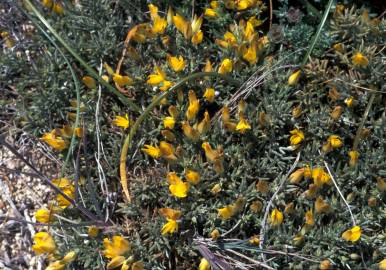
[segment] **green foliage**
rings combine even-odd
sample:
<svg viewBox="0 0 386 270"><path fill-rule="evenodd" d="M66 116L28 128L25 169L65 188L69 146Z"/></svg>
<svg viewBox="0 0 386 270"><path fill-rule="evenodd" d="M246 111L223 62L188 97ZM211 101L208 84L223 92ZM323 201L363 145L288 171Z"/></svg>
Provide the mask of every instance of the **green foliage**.
<svg viewBox="0 0 386 270"><path fill-rule="evenodd" d="M205 17L203 22L204 42L195 46L170 24L164 34L147 39L144 43L130 42L128 47L136 50L138 57L124 57L120 74L133 77L133 85L122 87L124 94L144 109L161 91L145 82L157 64L166 72L168 80L176 82L192 73L202 71L208 58L216 72L223 58L230 58L233 62L231 77L245 84L239 88L218 77L201 78L190 81L156 107L137 133L127 159L128 176L133 202L126 203L119 181L119 157L126 131L112 125L113 116L129 114L131 124L140 116L123 105L102 86L90 90L82 84L81 95L82 104L81 123L85 136L79 140L71 156L73 167L66 170L66 177L73 179L83 176L86 181L78 186L82 204L103 220L107 215L107 224L96 238L89 238L85 228L62 226L63 237L55 237L60 251L75 250L78 258L73 264L74 268L100 269L103 264L103 238L113 235L126 235L132 245L130 256L145 263L145 269L193 269L204 254L197 248L202 245L223 255L230 265L235 261L247 264L248 260L230 255L226 249L232 249L256 260L263 261L262 250L247 241L252 237L264 233L264 248L298 255L265 255L273 260L269 263L273 268L305 269L318 268L318 261L329 259L336 269L354 269L360 265L374 266L384 258L385 192L379 188L379 178L386 178L385 145L384 80L385 68L382 48L385 32L385 20L379 21L361 9L349 8L333 11L312 52L310 61L302 69L299 83L288 86L288 78L300 64L319 22L300 15L297 23L288 21L288 4L277 7L275 24L269 29L268 7L260 4L246 11L228 10L223 1L219 1L218 16L214 18ZM20 98L15 116L19 127L39 137L45 132L73 123L69 114L74 112L75 87L67 65L55 47L35 29L26 32L19 26L28 22L20 15L16 22L19 28L0 29L23 37L17 48L4 48L0 63L0 79L4 85L16 88ZM75 4L65 0L64 15L60 16L39 5L39 9L63 38L85 61L102 75L107 75L106 62L115 71L125 46L126 35L135 25L151 21L145 1L129 1L85 0ZM153 159L141 151L144 144L157 145L165 139L160 132L165 129L163 120L172 104L180 111L173 130L176 161L168 162L165 158ZM340 192L332 182L319 188L313 196L307 196L312 180L307 178L295 184L284 178L300 151L300 160L295 169L324 167L328 163ZM200 108L195 120L190 122L192 126L202 120L207 110L211 119L210 129L195 142L186 138L182 126L189 105L188 90L193 90L200 101ZM242 58L244 46L251 46L242 36L242 28L237 26L241 19L248 20L252 15L265 22L254 29L261 43L256 64L251 65ZM197 171L201 177L199 184L191 185L186 198L177 198L171 194L166 176L168 172L176 172L182 179L187 168ZM167 220L157 212L166 207L181 210L178 233L161 236L161 229ZM231 109L231 119L236 125L243 115L252 128L244 133L227 130L221 118L221 110L225 105ZM208 142L214 149L221 145L224 170L219 174L208 161L202 148L202 142ZM157 1L160 16L165 17L170 3L176 12L190 18L192 11L191 2ZM342 233L353 226L352 217L363 231L360 242L351 243L342 239ZM183 55L187 67L180 73L173 72L166 62L167 55ZM240 43L234 48L222 48L214 40L223 38L224 32L233 30ZM243 202L238 212L226 220L219 218L218 209L234 204L241 198ZM284 213L284 223L275 228L264 217L266 211L269 216L274 207ZM321 151L330 135L339 135L344 145L327 152ZM299 145L290 145L290 132L295 129L303 130L305 138ZM82 220L78 210L70 207L60 214L77 222ZM315 202L320 195L329 205L331 210L317 214ZM213 87L218 93L213 104L202 98L207 87ZM352 59L358 51L368 59L368 64L360 67ZM86 73L71 56L67 55L80 80ZM311 209L314 213L315 226L305 227L305 213ZM348 154L352 149L360 153L356 166L350 166ZM197 0L194 13L201 14L210 5ZM342 106L342 115L335 120L329 115L336 106ZM212 242L210 235L215 228L226 237ZM248 105L241 116L237 107L242 99ZM343 194L350 205L353 217L338 192ZM259 182L268 184L267 190L255 187ZM295 107L301 108L301 115L292 114ZM260 202L263 209L253 210L255 203ZM347 106L347 101L352 96L354 105ZM222 191L211 191L217 183ZM267 204L272 198L273 206L267 210ZM269 45L263 43L264 37L268 37ZM7 2L9 6L21 5Z"/></svg>

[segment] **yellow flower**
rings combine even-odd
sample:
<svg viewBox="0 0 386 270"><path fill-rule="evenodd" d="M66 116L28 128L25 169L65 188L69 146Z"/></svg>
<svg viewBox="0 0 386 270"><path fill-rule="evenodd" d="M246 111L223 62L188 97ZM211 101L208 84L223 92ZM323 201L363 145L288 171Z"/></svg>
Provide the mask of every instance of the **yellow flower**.
<svg viewBox="0 0 386 270"><path fill-rule="evenodd" d="M52 262L44 269L47 270L61 270L65 268L66 264L65 264L60 260Z"/></svg>
<svg viewBox="0 0 386 270"><path fill-rule="evenodd" d="M236 130L240 132L242 134L244 134L246 130L252 129L250 125L245 118L241 115L240 116L240 120L237 125L236 128Z"/></svg>
<svg viewBox="0 0 386 270"><path fill-rule="evenodd" d="M257 213L261 211L263 206L261 201L257 200L255 202L254 200L250 206L250 210L254 213Z"/></svg>
<svg viewBox="0 0 386 270"><path fill-rule="evenodd" d="M345 99L344 101L347 106L348 107L352 107L354 104L354 99L351 95L350 97Z"/></svg>
<svg viewBox="0 0 386 270"><path fill-rule="evenodd" d="M325 172L323 168L319 167L317 167L313 169L312 170L311 176L316 186L319 187L323 184L329 184L331 183L331 179L328 173Z"/></svg>
<svg viewBox="0 0 386 270"><path fill-rule="evenodd" d="M114 258L122 255L131 249L130 244L126 239L125 240L122 236L116 235L112 237L112 242L110 239L106 238L103 239L103 243L104 247L103 253L106 258Z"/></svg>
<svg viewBox="0 0 386 270"><path fill-rule="evenodd" d="M188 121L193 120L196 116L198 112L200 107L199 102L194 91L193 90L189 90L188 97L189 95L189 104L188 108L186 112L186 117Z"/></svg>
<svg viewBox="0 0 386 270"><path fill-rule="evenodd" d="M345 52L344 51L344 48L342 43L337 43L333 45L333 49L341 53Z"/></svg>
<svg viewBox="0 0 386 270"><path fill-rule="evenodd" d="M301 116L302 112L302 108L299 104L298 106L294 107L292 111L292 116L295 118L297 118Z"/></svg>
<svg viewBox="0 0 386 270"><path fill-rule="evenodd" d="M174 83L174 82L169 81L165 80L160 84L162 85L159 89L162 91L166 91L175 84Z"/></svg>
<svg viewBox="0 0 386 270"><path fill-rule="evenodd" d="M305 137L303 132L298 129L293 129L295 130L290 131L290 134L292 134L290 138L290 144L293 145L297 145L303 141Z"/></svg>
<svg viewBox="0 0 386 270"><path fill-rule="evenodd" d="M323 199L320 195L316 200L314 205L315 207L316 213L327 213L330 209L330 205L325 201Z"/></svg>
<svg viewBox="0 0 386 270"><path fill-rule="evenodd" d="M115 73L113 77L113 81L119 85L120 86L132 85L133 83L133 79L132 79L128 76L123 76L119 74Z"/></svg>
<svg viewBox="0 0 386 270"><path fill-rule="evenodd" d="M41 139L46 143L56 150L61 151L67 148L68 146L68 142L58 136L56 136L56 132L55 129L50 132L46 133L44 133Z"/></svg>
<svg viewBox="0 0 386 270"><path fill-rule="evenodd" d="M119 127L124 127L122 128L127 129L129 126L130 121L129 123L128 113L127 115L126 113L124 117L120 116L116 116L114 120L113 119L113 124Z"/></svg>
<svg viewBox="0 0 386 270"><path fill-rule="evenodd" d="M359 52L357 52L354 56L353 54L352 60L351 58L353 64L356 66L363 67L367 67L369 63L369 62L368 58L361 53Z"/></svg>
<svg viewBox="0 0 386 270"><path fill-rule="evenodd" d="M181 216L181 211L172 209L170 208L161 208L159 211L161 215L162 215L167 218L167 223L165 224L161 230L162 235L169 233L171 234L177 231L178 231L178 225L177 221Z"/></svg>
<svg viewBox="0 0 386 270"><path fill-rule="evenodd" d="M253 25L248 21L247 21L245 25L245 29L243 29L243 31L244 39L248 41L252 41L255 35L255 33Z"/></svg>
<svg viewBox="0 0 386 270"><path fill-rule="evenodd" d="M169 234L167 233L172 234L177 231L178 231L178 224L176 220L167 218L167 223L162 227L161 231L162 235Z"/></svg>
<svg viewBox="0 0 386 270"><path fill-rule="evenodd" d="M224 220L230 219L235 213L235 209L234 205L227 205L226 207L217 209L218 213L219 216Z"/></svg>
<svg viewBox="0 0 386 270"><path fill-rule="evenodd" d="M143 148L141 150L150 156L156 159L160 157L161 155L161 150L157 147L156 147L149 145L145 144Z"/></svg>
<svg viewBox="0 0 386 270"><path fill-rule="evenodd" d="M183 198L187 197L187 194L189 190L189 183L184 182L177 176L175 172L170 172L169 174L168 172L167 178L170 184L169 189L172 194L173 195L178 198Z"/></svg>
<svg viewBox="0 0 386 270"><path fill-rule="evenodd" d="M152 32L158 34L163 34L165 31L167 24L167 20L159 16L156 16L153 21Z"/></svg>
<svg viewBox="0 0 386 270"><path fill-rule="evenodd" d="M203 96L206 100L207 101L210 103L212 103L214 101L215 95L215 90L212 88L206 88L206 89Z"/></svg>
<svg viewBox="0 0 386 270"><path fill-rule="evenodd" d="M206 17L210 17L212 18L217 16L217 13L215 9L211 8L205 8L204 14Z"/></svg>
<svg viewBox="0 0 386 270"><path fill-rule="evenodd" d="M204 118L197 126L197 130L200 134L204 134L209 130L210 126L210 117L208 112L206 110L204 114Z"/></svg>
<svg viewBox="0 0 386 270"><path fill-rule="evenodd" d="M378 263L378 266L379 270L386 270L386 259L384 259Z"/></svg>
<svg viewBox="0 0 386 270"><path fill-rule="evenodd" d="M89 227L88 228L88 236L91 237L95 237L97 236L99 232L99 228L95 226L91 226Z"/></svg>
<svg viewBox="0 0 386 270"><path fill-rule="evenodd" d="M257 27L263 24L263 21L259 19L255 19L257 18L254 16L253 16L249 18L248 21L249 22L254 26L252 27Z"/></svg>
<svg viewBox="0 0 386 270"><path fill-rule="evenodd" d="M215 195L216 194L217 194L222 190L220 184L216 184L212 187L211 192L211 193Z"/></svg>
<svg viewBox="0 0 386 270"><path fill-rule="evenodd" d="M158 16L158 7L152 4L149 4L148 7L152 20L153 19Z"/></svg>
<svg viewBox="0 0 386 270"><path fill-rule="evenodd" d="M283 221L283 216L282 212L280 212L276 207L271 213L271 217L270 221L272 225L272 226L276 226L280 225Z"/></svg>
<svg viewBox="0 0 386 270"><path fill-rule="evenodd" d="M200 29L197 33L193 34L192 38L191 39L192 44L196 45L200 44L203 40L203 33Z"/></svg>
<svg viewBox="0 0 386 270"><path fill-rule="evenodd" d="M58 196L57 194L56 200L60 208L64 209L71 205L71 202L65 198L65 197L60 194ZM67 196L73 200L75 197L75 189L73 185L70 187L62 189L63 193L67 195Z"/></svg>
<svg viewBox="0 0 386 270"><path fill-rule="evenodd" d="M207 142L203 142L202 145L203 150L204 148L205 154L205 155L208 161L213 162L214 162L220 158L221 158L221 151L218 150L220 149L214 150L212 149L211 145Z"/></svg>
<svg viewBox="0 0 386 270"><path fill-rule="evenodd" d="M222 74L226 74L232 72L233 68L233 64L231 60L227 58L223 60L219 68L218 73Z"/></svg>
<svg viewBox="0 0 386 270"><path fill-rule="evenodd" d="M211 1L210 4L211 8L215 9L218 8L218 1Z"/></svg>
<svg viewBox="0 0 386 270"><path fill-rule="evenodd" d="M176 15L172 17L172 19L173 23L179 32L185 35L186 31L187 33L188 24L186 20L180 14L176 14Z"/></svg>
<svg viewBox="0 0 386 270"><path fill-rule="evenodd" d="M298 71L293 72L288 79L288 85L292 86L298 83L299 80L301 75L301 70L296 70Z"/></svg>
<svg viewBox="0 0 386 270"><path fill-rule="evenodd" d="M71 251L69 252L62 258L62 262L66 264L68 264L75 260L76 256L76 255L75 251Z"/></svg>
<svg viewBox="0 0 386 270"><path fill-rule="evenodd" d="M185 136L194 142L198 140L200 135L198 131L191 127L188 122L184 121L182 123L182 128Z"/></svg>
<svg viewBox="0 0 386 270"><path fill-rule="evenodd" d="M344 240L354 242L358 241L360 239L362 231L361 230L360 226L355 226L350 229L343 232L342 237Z"/></svg>
<svg viewBox="0 0 386 270"><path fill-rule="evenodd" d="M177 160L177 158L174 153L175 153L174 147L170 144L164 141L161 141L160 144L159 148L161 152L162 157L168 160L169 161L173 161Z"/></svg>
<svg viewBox="0 0 386 270"><path fill-rule="evenodd" d="M51 182L53 184L58 187L58 188L63 189L69 188L73 186L72 182L69 179L65 178L60 178L56 179L52 179Z"/></svg>
<svg viewBox="0 0 386 270"><path fill-rule="evenodd" d="M52 4L52 0L41 0L43 6L45 6L47 8L51 8L53 3Z"/></svg>
<svg viewBox="0 0 386 270"><path fill-rule="evenodd" d="M195 185L196 184L200 181L200 174L198 172L188 169L186 169L185 173L185 177L187 181Z"/></svg>
<svg viewBox="0 0 386 270"><path fill-rule="evenodd" d="M56 250L56 246L54 240L51 235L46 232L37 232L33 237L35 243L32 247L32 248L37 255L45 253L51 253L55 251Z"/></svg>
<svg viewBox="0 0 386 270"><path fill-rule="evenodd" d="M163 124L165 128L169 129L173 129L175 125L175 121L174 118L169 116L170 117L165 117L163 120Z"/></svg>
<svg viewBox="0 0 386 270"><path fill-rule="evenodd" d="M302 179L303 178L305 169L304 168L300 168L298 169L289 176L290 183L294 184L298 184Z"/></svg>
<svg viewBox="0 0 386 270"><path fill-rule="evenodd" d="M126 259L125 258L124 256L114 256L111 261L107 264L107 270L111 270L116 268L122 265Z"/></svg>
<svg viewBox="0 0 386 270"><path fill-rule="evenodd" d="M208 59L207 58L205 66L203 70L203 72L212 72L213 70L211 61Z"/></svg>
<svg viewBox="0 0 386 270"><path fill-rule="evenodd" d="M201 258L200 264L199 265L198 270L210 270L211 268L210 264L209 263L205 258Z"/></svg>
<svg viewBox="0 0 386 270"><path fill-rule="evenodd" d="M37 222L45 223L49 223L53 221L55 219L54 214L54 213L53 209L49 210L45 209L38 209L35 213L35 217Z"/></svg>
<svg viewBox="0 0 386 270"><path fill-rule="evenodd" d="M58 3L54 3L53 7L52 8L53 12L54 12L59 15L63 15L64 11L62 5Z"/></svg>
<svg viewBox="0 0 386 270"><path fill-rule="evenodd" d="M170 208L160 208L159 211L160 214L167 218L177 220L181 217L181 211Z"/></svg>
<svg viewBox="0 0 386 270"><path fill-rule="evenodd" d="M243 208L245 203L245 199L242 197L240 198L238 198L235 203L228 205L223 208L217 209L218 213L219 216L224 220L226 220L232 217L233 216Z"/></svg>
<svg viewBox="0 0 386 270"><path fill-rule="evenodd" d="M348 154L350 158L350 159L349 163L350 167L355 167L358 161L359 156L359 152L355 150L351 150L351 152L350 150Z"/></svg>
<svg viewBox="0 0 386 270"><path fill-rule="evenodd" d="M223 36L223 37L225 41L228 45L232 45L236 44L237 40L236 36L231 32L227 31L226 31L224 35Z"/></svg>
<svg viewBox="0 0 386 270"><path fill-rule="evenodd" d="M338 148L343 146L343 143L341 139L338 135L332 135L328 138L328 142L332 147L333 148Z"/></svg>
<svg viewBox="0 0 386 270"><path fill-rule="evenodd" d="M244 10L248 8L250 8L256 5L257 1L251 0L241 0L237 1L237 9L240 10Z"/></svg>
<svg viewBox="0 0 386 270"><path fill-rule="evenodd" d="M338 106L334 107L334 108L330 114L331 118L334 120L338 120L340 117L343 111L343 107L341 106Z"/></svg>
<svg viewBox="0 0 386 270"><path fill-rule="evenodd" d="M332 269L331 262L328 260L324 260L320 262L319 267L320 270L328 270Z"/></svg>
<svg viewBox="0 0 386 270"><path fill-rule="evenodd" d="M252 245L259 246L260 242L260 241L259 237L255 235L256 236L251 237L248 242Z"/></svg>
<svg viewBox="0 0 386 270"><path fill-rule="evenodd" d="M258 59L257 56L256 46L253 42L249 47L245 49L242 58L247 61L251 65L255 64L256 63Z"/></svg>
<svg viewBox="0 0 386 270"><path fill-rule="evenodd" d="M193 20L192 18L191 25L192 33L194 34L198 32L198 30L199 32L203 21L203 16L197 17L197 15L194 15Z"/></svg>
<svg viewBox="0 0 386 270"><path fill-rule="evenodd" d="M158 85L166 80L166 76L164 72L160 67L156 66L155 65L154 71L155 69L155 73L154 74L150 74L148 77L147 83L153 86L154 86Z"/></svg>
<svg viewBox="0 0 386 270"><path fill-rule="evenodd" d="M182 56L175 57L173 56L168 55L167 57L167 61L169 65L169 67L175 71L175 72L179 72L183 70L185 67L185 62Z"/></svg>
<svg viewBox="0 0 386 270"><path fill-rule="evenodd" d="M96 83L94 79L92 77L88 76L84 76L82 79L83 83L90 89L95 89L96 87Z"/></svg>
<svg viewBox="0 0 386 270"><path fill-rule="evenodd" d="M305 223L310 226L313 226L315 224L313 212L311 209L309 210L305 213Z"/></svg>
<svg viewBox="0 0 386 270"><path fill-rule="evenodd" d="M212 240L216 240L220 237L220 233L218 229L214 229L210 234L210 235L212 239Z"/></svg>

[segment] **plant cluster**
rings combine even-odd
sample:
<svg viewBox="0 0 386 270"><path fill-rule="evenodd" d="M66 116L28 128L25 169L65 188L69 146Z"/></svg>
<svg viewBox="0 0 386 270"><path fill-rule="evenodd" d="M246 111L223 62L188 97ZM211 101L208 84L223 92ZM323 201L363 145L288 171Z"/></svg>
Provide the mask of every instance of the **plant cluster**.
<svg viewBox="0 0 386 270"><path fill-rule="evenodd" d="M35 213L36 222L47 224L34 237L36 254L47 254L48 269L145 269L282 269L386 269L385 250L386 201L385 64L384 50L386 22L368 9L328 3L325 13L327 21L318 25L321 15L315 8L311 19L302 15L308 11L288 6L286 1L273 12L271 4L256 0L195 1L187 3L161 0L146 4L141 1L44 1L33 3L28 0L10 5L26 16L31 27L14 34L1 28L5 55L0 62L6 67L0 74L6 86L14 85L23 100L14 121L18 127L36 135L51 148L51 153L64 159L61 172L49 182L57 193L50 204ZM18 43L16 37L23 34L22 38ZM274 13L278 22L272 23Z"/></svg>

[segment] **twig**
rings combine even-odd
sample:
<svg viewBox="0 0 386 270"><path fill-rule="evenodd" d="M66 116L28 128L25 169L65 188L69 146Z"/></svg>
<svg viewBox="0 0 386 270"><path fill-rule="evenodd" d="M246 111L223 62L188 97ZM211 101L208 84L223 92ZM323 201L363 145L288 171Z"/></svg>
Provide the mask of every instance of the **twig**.
<svg viewBox="0 0 386 270"><path fill-rule="evenodd" d="M350 214L352 221L353 226L357 225L356 224L353 214L349 205L342 193L337 184L334 178L328 165L326 161L323 161L326 168L330 176L332 181L338 192L340 196L346 205Z"/></svg>
<svg viewBox="0 0 386 270"><path fill-rule="evenodd" d="M272 0L269 0L269 31L272 27L273 13L273 5Z"/></svg>
<svg viewBox="0 0 386 270"><path fill-rule="evenodd" d="M226 251L231 253L237 256L245 259L253 263L257 266L272 270L276 270L275 269L262 262L260 262L240 253L235 251L231 249L226 249Z"/></svg>
<svg viewBox="0 0 386 270"><path fill-rule="evenodd" d="M361 138L361 132L363 128L366 121L368 115L371 109L373 102L375 98L375 93L372 93L370 97L369 102L364 113L360 124L357 131L354 141L353 146L353 150L357 150L360 138Z"/></svg>
<svg viewBox="0 0 386 270"><path fill-rule="evenodd" d="M360 89L371 92L378 93L386 94L386 92L384 91L377 90L364 87L354 84L350 83L338 78L335 78L336 81L339 81L350 86ZM325 81L328 82L333 80L327 80L329 81Z"/></svg>
<svg viewBox="0 0 386 270"><path fill-rule="evenodd" d="M329 0L328 4L327 5L322 18L319 25L317 30L311 42L311 44L305 55L301 64L301 67L303 67L307 62L315 46L318 39L325 24L327 20L328 15L332 6L334 2L334 0Z"/></svg>
<svg viewBox="0 0 386 270"><path fill-rule="evenodd" d="M0 215L0 222L2 222L4 223L8 221L13 221L18 223L29 224L33 225L34 226L39 226L62 227L60 226L69 227L85 227L93 225L95 225L95 222L84 222L76 223L72 221L72 222L61 224L51 223L47 223L33 222L24 218L20 218L12 216Z"/></svg>
<svg viewBox="0 0 386 270"><path fill-rule="evenodd" d="M290 169L284 177L281 182L279 186L274 193L270 199L265 210L264 216L261 225L260 239L259 248L263 249L264 240L265 237L266 225L269 212L274 199L281 190L288 178L291 173L296 167L299 161L301 152L298 152L297 156L294 163L293 164ZM265 261L265 257L263 254L263 258Z"/></svg>
<svg viewBox="0 0 386 270"><path fill-rule="evenodd" d="M241 222L243 217L244 217L244 214L233 227L229 230L221 235L222 238L226 236L232 232L238 227Z"/></svg>

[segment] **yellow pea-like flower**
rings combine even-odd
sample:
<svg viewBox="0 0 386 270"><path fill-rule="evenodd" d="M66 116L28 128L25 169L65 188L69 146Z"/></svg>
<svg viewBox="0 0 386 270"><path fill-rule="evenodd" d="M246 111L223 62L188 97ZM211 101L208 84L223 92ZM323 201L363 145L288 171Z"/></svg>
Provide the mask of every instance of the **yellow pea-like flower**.
<svg viewBox="0 0 386 270"><path fill-rule="evenodd" d="M298 71L293 72L288 79L288 85L292 86L298 83L299 80L301 75L301 70L296 70Z"/></svg>
<svg viewBox="0 0 386 270"><path fill-rule="evenodd" d="M355 226L350 229L343 232L342 237L344 240L353 242L353 243L358 241L360 239L362 232L360 226Z"/></svg>
<svg viewBox="0 0 386 270"><path fill-rule="evenodd" d="M276 208L271 212L271 217L270 221L273 227L274 226L279 226L283 221L283 213L281 212Z"/></svg>
<svg viewBox="0 0 386 270"><path fill-rule="evenodd" d="M352 59L351 59L353 64L356 66L361 67L367 67L369 63L369 61L367 57L361 53L359 52L357 52L357 53L353 55Z"/></svg>
<svg viewBox="0 0 386 270"><path fill-rule="evenodd" d="M170 68L176 72L178 72L182 71L185 67L185 61L183 57L181 56L173 57L175 56L168 55L167 57L167 61L169 65Z"/></svg>
<svg viewBox="0 0 386 270"><path fill-rule="evenodd" d="M225 59L224 59L220 65L218 72L218 73L222 74L226 74L232 72L233 68L233 64L231 60L227 58Z"/></svg>

